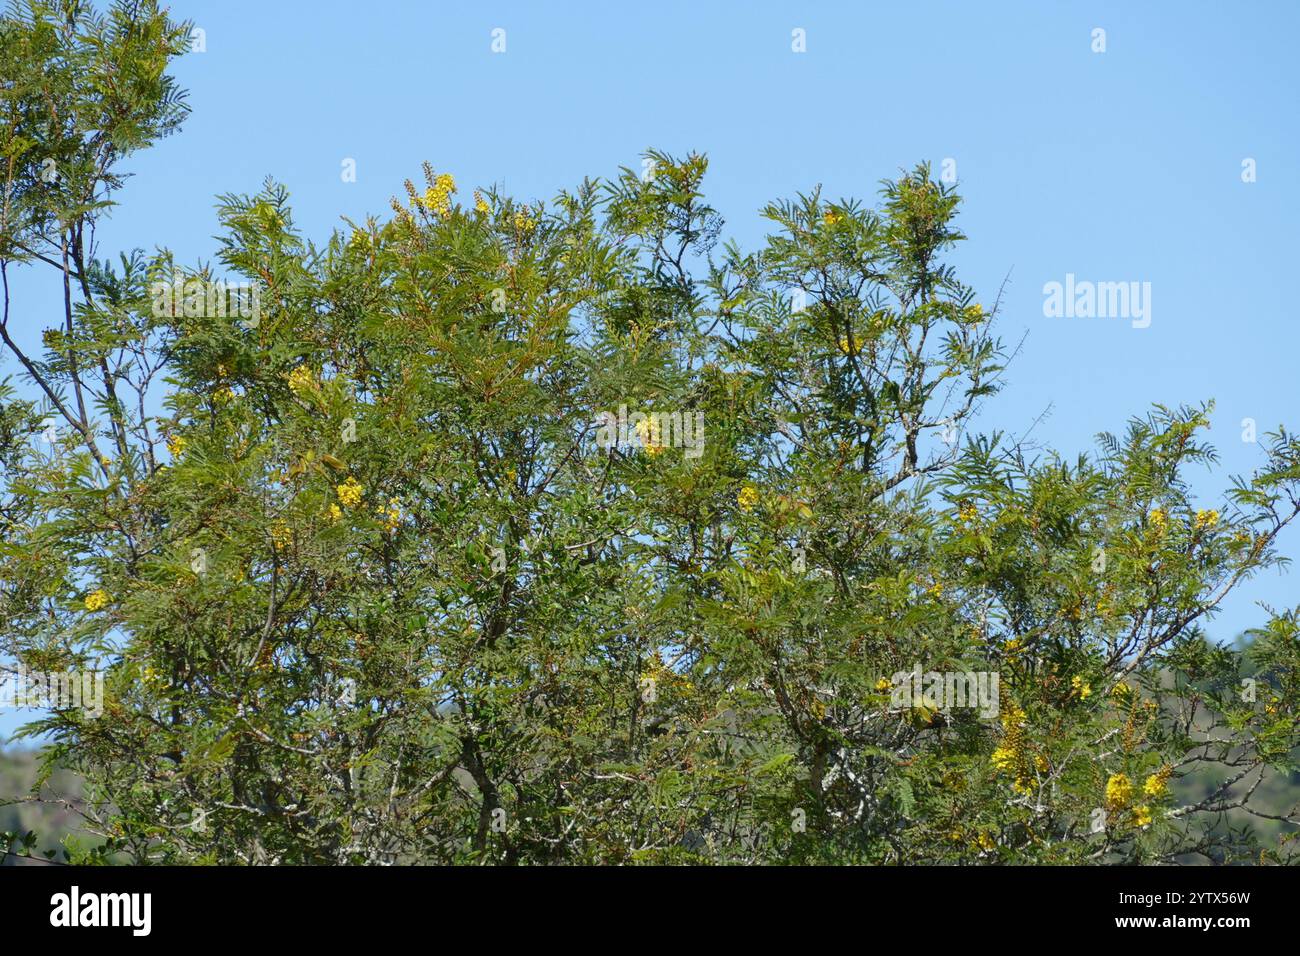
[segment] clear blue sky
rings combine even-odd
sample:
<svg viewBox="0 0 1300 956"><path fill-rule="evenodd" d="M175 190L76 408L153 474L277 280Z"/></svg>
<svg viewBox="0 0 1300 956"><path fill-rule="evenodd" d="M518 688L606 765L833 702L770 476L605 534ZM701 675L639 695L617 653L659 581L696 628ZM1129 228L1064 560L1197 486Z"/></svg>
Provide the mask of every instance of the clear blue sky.
<svg viewBox="0 0 1300 956"><path fill-rule="evenodd" d="M175 0L172 13L205 29L207 51L186 56L175 69L195 111L182 133L130 161L133 178L103 236L105 249L168 246L189 264L215 253L214 195L255 191L269 174L291 189L299 226L322 240L344 217L383 214L405 178L419 179L422 160L454 175L463 190L496 182L521 199L551 198L560 187L638 163L645 147L706 152L712 161L705 191L727 220L727 234L752 248L764 232L757 210L768 200L821 185L830 196L873 197L879 180L921 160L955 159L965 203L961 223L969 238L953 261L987 303L1010 271L1000 330L1010 344L1029 333L1003 394L987 407L980 424L1020 434L1051 404L1033 437L1072 455L1151 405L1218 399L1211 436L1223 456L1218 472L1202 476L1206 502L1261 459L1258 447L1241 442L1240 421L1252 416L1263 433L1284 421L1300 429L1296 318L1290 302L1300 201L1298 3L968 2L696 2L613 3ZM1042 286L1067 274L1096 281L1150 281L1152 325L1137 330L1126 320L1044 318ZM1221 639L1262 620L1252 601L1297 604L1300 571L1260 578L1210 626ZM341 182L341 161L356 159L358 182ZM1242 183L1242 160L1256 160L1258 182ZM493 28L506 30L506 53L491 52ZM807 53L790 50L794 28L806 30ZM1093 53L1092 30L1106 30L1106 53ZM1283 538L1284 549L1300 555L1300 532ZM36 320L22 334L33 342L46 322ZM0 712L0 733L14 724Z"/></svg>

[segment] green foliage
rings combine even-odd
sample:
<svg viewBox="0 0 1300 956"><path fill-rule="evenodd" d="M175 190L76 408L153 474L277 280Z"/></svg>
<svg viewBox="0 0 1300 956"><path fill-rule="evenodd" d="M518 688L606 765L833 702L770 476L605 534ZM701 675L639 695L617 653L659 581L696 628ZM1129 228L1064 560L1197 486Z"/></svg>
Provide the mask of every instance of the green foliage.
<svg viewBox="0 0 1300 956"><path fill-rule="evenodd" d="M922 166L884 184L878 209L810 194L767 206L773 234L754 252L719 244L722 220L703 198L706 158L650 152L647 167L527 205L491 190L460 203L454 180L429 168L391 211L315 244L297 232L285 189L221 198L220 267L260 290L254 322L156 294L178 268L166 254L97 263L86 243L126 152L172 129L180 101L161 68L185 34L146 4L120 4L103 23L80 8L67 30L49 6L30 4L6 20L4 55L28 78L60 50L122 67L111 86L67 82L58 129L22 83L5 89L11 174L25 212L3 224L4 262L59 269L69 295L42 357L17 356L43 407L0 392L0 607L7 652L36 670L107 667L107 697L99 719L67 707L32 725L54 737L46 759L86 776L85 806L101 857L153 862L858 863L1079 863L1287 857L1287 842L1220 825L1228 809L1248 811L1259 780L1294 773L1300 653L1295 612L1274 613L1245 654L1208 643L1202 624L1237 584L1281 560L1273 542L1298 511L1300 443L1281 431L1258 474L1239 479L1216 510L1195 507L1186 488L1187 468L1215 461L1195 435L1211 409L1157 409L1073 463L971 431L981 401L996 390L1006 357L992 330L996 316L942 259L957 241L958 196ZM999 674L1000 713L896 703L892 678L920 669ZM703 417L703 446L646 428L631 445L600 441L602 414L621 409ZM41 192L31 164L49 154L68 164L64 190ZM38 440L44 413L66 424L52 449ZM1193 797L1178 782L1209 769L1219 775ZM1241 678L1257 680L1257 699L1243 700Z"/></svg>

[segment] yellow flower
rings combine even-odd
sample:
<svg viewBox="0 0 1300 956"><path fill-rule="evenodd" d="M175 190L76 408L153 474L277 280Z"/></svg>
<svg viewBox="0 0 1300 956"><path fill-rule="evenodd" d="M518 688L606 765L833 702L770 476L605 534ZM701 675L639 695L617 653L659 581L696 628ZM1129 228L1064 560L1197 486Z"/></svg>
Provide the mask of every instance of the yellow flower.
<svg viewBox="0 0 1300 956"><path fill-rule="evenodd" d="M327 520L331 523L336 523L342 519L342 512L337 503L331 503L326 513Z"/></svg>
<svg viewBox="0 0 1300 956"><path fill-rule="evenodd" d="M1092 691L1090 684L1083 680L1082 676L1076 675L1071 680L1071 686L1073 690L1078 696L1081 701L1086 699L1091 695Z"/></svg>
<svg viewBox="0 0 1300 956"><path fill-rule="evenodd" d="M371 244L371 237L369 233L358 229L353 231L347 244L348 250L363 254L369 251Z"/></svg>
<svg viewBox="0 0 1300 956"><path fill-rule="evenodd" d="M1149 522L1156 534L1163 534L1167 527L1168 523L1168 517L1166 512L1160 508L1156 508L1151 510L1148 516Z"/></svg>
<svg viewBox="0 0 1300 956"><path fill-rule="evenodd" d="M978 515L978 511L975 505L969 502L965 502L960 505L958 512L958 519L965 524L975 520Z"/></svg>
<svg viewBox="0 0 1300 956"><path fill-rule="evenodd" d="M875 690L878 692L886 692L890 690L892 686L890 679L881 677L875 684Z"/></svg>
<svg viewBox="0 0 1300 956"><path fill-rule="evenodd" d="M1039 754L1034 756L1034 763L1035 767L1039 773L1046 774L1050 768L1049 762L1043 755Z"/></svg>
<svg viewBox="0 0 1300 956"><path fill-rule="evenodd" d="M395 498L390 498L387 506L380 506L376 508L376 514L384 520L385 530L392 532L397 530L402 520L402 513L399 500Z"/></svg>
<svg viewBox="0 0 1300 956"><path fill-rule="evenodd" d="M1011 731L1014 728L1018 728L1023 727L1026 721L1026 715L1023 709L1013 702L1005 711L1002 717L1002 722L1005 730Z"/></svg>
<svg viewBox="0 0 1300 956"><path fill-rule="evenodd" d="M233 390L227 386L218 389L214 392L213 397L214 403L219 404L226 404L234 399L234 395Z"/></svg>
<svg viewBox="0 0 1300 956"><path fill-rule="evenodd" d="M361 503L364 494L362 485L353 477L349 477L345 482L336 487L337 496L344 507L355 508Z"/></svg>
<svg viewBox="0 0 1300 956"><path fill-rule="evenodd" d="M529 213L528 206L524 206L515 211L513 218L513 224L516 230L522 233L532 232L536 225L536 221Z"/></svg>
<svg viewBox="0 0 1300 956"><path fill-rule="evenodd" d="M977 303L967 306L963 310L963 318L967 323L974 324L983 320L985 314L981 304Z"/></svg>
<svg viewBox="0 0 1300 956"><path fill-rule="evenodd" d="M281 551L286 549L292 541L292 531L288 524L283 521L277 521L272 525L271 532L271 536L273 547L276 551Z"/></svg>
<svg viewBox="0 0 1300 956"><path fill-rule="evenodd" d="M984 831L980 831L976 839L976 844L981 850L990 851L995 849L996 845L990 834Z"/></svg>
<svg viewBox="0 0 1300 956"><path fill-rule="evenodd" d="M1015 749L1004 745L997 748L992 752L990 759L994 767L1000 772L1009 773L1015 770L1019 762L1019 756Z"/></svg>
<svg viewBox="0 0 1300 956"><path fill-rule="evenodd" d="M859 351L859 344L856 337L841 336L837 343L839 351L843 354L847 355L851 355Z"/></svg>
<svg viewBox="0 0 1300 956"><path fill-rule="evenodd" d="M1217 510L1197 510L1195 517L1194 525L1197 530L1208 529L1212 529L1218 524L1220 516Z"/></svg>
<svg viewBox="0 0 1300 956"><path fill-rule="evenodd" d="M485 215L490 214L491 210L486 200L477 189L474 193L475 203L475 212Z"/></svg>
<svg viewBox="0 0 1300 956"><path fill-rule="evenodd" d="M826 212L823 217L823 220L826 225L832 226L840 222L843 218L842 214L832 209Z"/></svg>
<svg viewBox="0 0 1300 956"><path fill-rule="evenodd" d="M1152 812L1148 806L1144 805L1135 806L1133 811L1135 825L1139 827L1143 827L1151 824L1153 817Z"/></svg>
<svg viewBox="0 0 1300 956"><path fill-rule="evenodd" d="M1024 648L1023 641L1018 638L1012 638L1004 642L1003 648L1006 654L1010 656L1014 656L1023 652Z"/></svg>
<svg viewBox="0 0 1300 956"><path fill-rule="evenodd" d="M168 439L167 444L168 451L174 459L178 458L182 455L187 444L187 440L182 436L178 435L174 435Z"/></svg>
<svg viewBox="0 0 1300 956"><path fill-rule="evenodd" d="M289 373L287 377L290 389L296 394L315 387L314 377L311 371L306 365L300 364Z"/></svg>
<svg viewBox="0 0 1300 956"><path fill-rule="evenodd" d="M1113 810L1122 808L1128 804L1132 796L1132 784L1129 778L1124 773L1117 773L1110 776L1107 782L1105 800L1107 808Z"/></svg>
<svg viewBox="0 0 1300 956"><path fill-rule="evenodd" d="M109 604L111 599L109 594L102 588L91 592L84 598L84 606L87 612L95 612L100 610Z"/></svg>
<svg viewBox="0 0 1300 956"><path fill-rule="evenodd" d="M664 449L663 445L655 440L657 437L656 430L649 419L636 422L635 428L644 449L651 455L656 455Z"/></svg>
<svg viewBox="0 0 1300 956"><path fill-rule="evenodd" d="M747 485L740 490L737 496L737 504L741 511L748 513L753 511L759 501L759 491L752 485Z"/></svg>
<svg viewBox="0 0 1300 956"><path fill-rule="evenodd" d="M423 197L418 197L414 200L415 204L444 218L449 217L451 210L451 196L456 190L456 185L453 177L449 174L439 174L434 180L433 184L428 187Z"/></svg>
<svg viewBox="0 0 1300 956"><path fill-rule="evenodd" d="M1165 766L1154 774L1148 776L1143 786L1143 794L1151 798L1160 798L1168 793L1168 781L1173 772L1171 767Z"/></svg>

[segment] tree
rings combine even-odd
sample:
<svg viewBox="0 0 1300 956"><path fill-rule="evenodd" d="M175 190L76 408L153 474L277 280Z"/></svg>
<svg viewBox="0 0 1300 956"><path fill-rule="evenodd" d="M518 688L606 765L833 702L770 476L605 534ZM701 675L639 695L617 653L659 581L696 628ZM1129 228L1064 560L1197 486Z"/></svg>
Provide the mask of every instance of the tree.
<svg viewBox="0 0 1300 956"><path fill-rule="evenodd" d="M38 672L105 669L104 713L61 707L30 727L53 736L45 759L85 775L84 813L103 845L71 849L72 858L161 862L1104 862L1285 857L1250 829L1221 826L1228 807L1248 808L1263 775L1293 772L1300 651L1294 610L1271 615L1247 654L1210 643L1202 624L1232 588L1280 559L1273 541L1300 509L1300 445L1284 431L1270 438L1265 465L1210 510L1191 502L1183 475L1214 454L1195 437L1211 408L1157 409L1073 464L973 430L981 400L996 390L1007 357L991 331L996 317L942 260L957 241L958 195L920 166L883 185L879 208L808 194L766 208L774 232L756 252L718 246L723 222L702 195L706 158L650 152L647 166L527 204L492 189L462 197L450 175L429 168L387 215L341 229L320 247L298 233L284 188L221 198L220 274L137 253L98 263L90 242L129 151L173 130L184 108L164 69L189 32L146 3L120 3L102 20L80 5L32 3L13 8L4 29L7 187L0 266L58 269L64 308L37 358L4 336L30 398L0 393L0 602L7 653ZM898 693L913 672L998 677L987 711ZM31 79L57 66L53 106L35 95ZM1208 792L1178 800L1180 780L1204 773ZM38 173L48 156L69 173L51 190ZM62 421L52 445L41 438L48 414Z"/></svg>

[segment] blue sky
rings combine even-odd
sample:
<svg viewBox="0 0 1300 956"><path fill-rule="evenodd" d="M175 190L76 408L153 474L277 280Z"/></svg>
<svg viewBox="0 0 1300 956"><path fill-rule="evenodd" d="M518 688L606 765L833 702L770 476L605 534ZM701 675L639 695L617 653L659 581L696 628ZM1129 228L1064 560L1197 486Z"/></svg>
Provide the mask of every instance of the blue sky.
<svg viewBox="0 0 1300 956"><path fill-rule="evenodd" d="M827 196L873 198L879 181L922 160L954 159L965 202L960 223L969 238L952 260L987 303L1010 272L1000 331L1011 345L1028 333L1001 395L986 407L979 425L1020 434L1050 405L1032 437L1072 456L1153 404L1218 400L1210 437L1222 453L1219 467L1196 478L1211 507L1231 473L1249 471L1261 458L1259 447L1241 441L1241 419L1255 418L1261 434L1283 422L1300 428L1291 286L1300 200L1297 119L1300 65L1291 45L1300 28L1300 5L1292 3L848 2L460 3L330 0L288 3L241 0L173 0L172 12L206 31L206 52L188 54L175 69L195 111L182 132L127 163L134 174L102 236L102 253L167 245L187 264L214 256L216 194L256 191L268 175L290 188L299 227L321 240L346 217L381 214L425 160L455 176L462 190L495 183L522 200L552 197L559 188L638 164L644 148L705 151L712 161L705 191L727 221L726 234L752 249L765 233L758 211L767 201L822 185ZM1042 288L1069 273L1086 280L1151 282L1151 325L1138 330L1126 319L1045 318ZM1297 573L1257 578L1210 626L1223 639L1262 620L1252 601L1297 604ZM33 303L18 338L37 342L45 313ZM357 182L342 182L341 162L356 160ZM806 53L790 49L795 28L806 31ZM506 52L491 52L495 28L505 29ZM1256 161L1257 182L1241 181L1246 158ZM1283 537L1283 549L1300 554L1300 532ZM1093 53L1095 28L1106 30L1106 52ZM14 726L13 715L0 712L0 734Z"/></svg>

